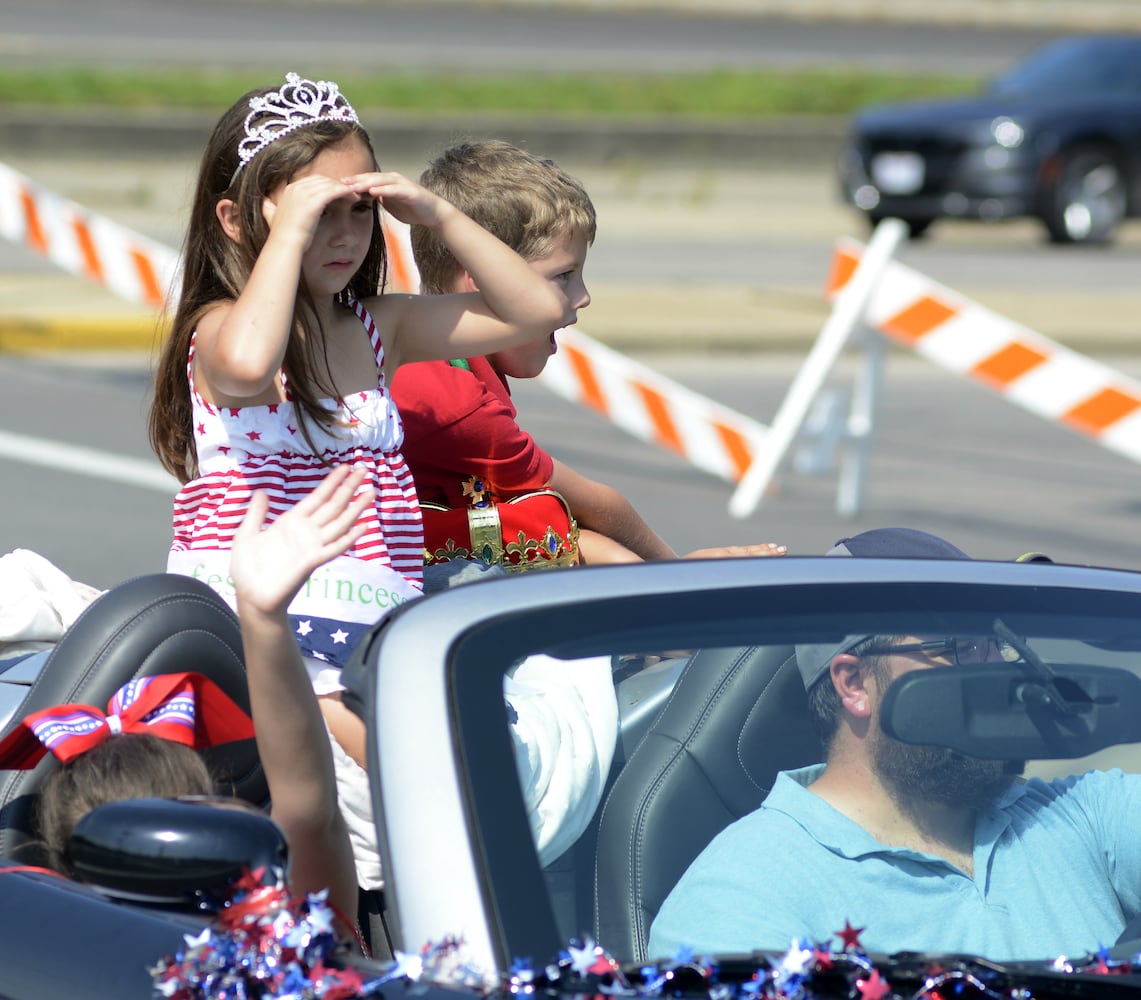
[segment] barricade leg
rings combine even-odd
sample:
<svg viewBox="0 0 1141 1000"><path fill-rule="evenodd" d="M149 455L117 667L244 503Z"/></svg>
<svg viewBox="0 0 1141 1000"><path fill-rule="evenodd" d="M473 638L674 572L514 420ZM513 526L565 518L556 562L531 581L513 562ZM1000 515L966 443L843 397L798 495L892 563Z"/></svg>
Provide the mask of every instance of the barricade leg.
<svg viewBox="0 0 1141 1000"><path fill-rule="evenodd" d="M729 502L729 513L736 518L746 518L756 510L776 470L796 436L813 400L819 392L857 325L881 275L908 229L900 219L887 218L878 225L851 280L837 299L832 312L790 388L753 464L745 473Z"/></svg>
<svg viewBox="0 0 1141 1000"><path fill-rule="evenodd" d="M836 509L838 514L848 519L857 517L862 511L865 491L867 465L870 458L876 411L881 382L885 345L883 338L870 329L865 329L865 349L863 363L854 387L847 425L847 447L844 452L838 482Z"/></svg>

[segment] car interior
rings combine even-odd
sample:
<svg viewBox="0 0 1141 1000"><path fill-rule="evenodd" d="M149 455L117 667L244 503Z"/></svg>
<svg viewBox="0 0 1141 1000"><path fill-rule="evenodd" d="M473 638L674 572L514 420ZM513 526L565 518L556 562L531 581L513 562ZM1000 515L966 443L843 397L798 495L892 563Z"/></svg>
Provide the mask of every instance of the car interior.
<svg viewBox="0 0 1141 1000"><path fill-rule="evenodd" d="M136 578L109 590L89 606L65 634L26 691L19 708L20 716L51 706L78 703L104 706L123 683L138 677L192 669L209 677L239 705L249 711L240 633L235 615L210 588L189 578L157 574ZM33 769L0 771L0 855L34 861L37 840L34 818L36 792L59 763L48 753ZM252 738L203 751L206 762L222 787L231 788L237 797L258 805L266 803L268 792Z"/></svg>
<svg viewBox="0 0 1141 1000"><path fill-rule="evenodd" d="M621 729L609 782L589 828L544 874L558 930L564 942L591 934L619 961L644 962L650 925L665 897L692 860L717 833L763 800L778 772L821 760L821 748L811 722L789 632L756 633L757 644L726 644L658 654L614 653L611 665ZM264 811L268 794L253 739L205 750L212 772L253 810L218 810L209 803L144 801L107 805L91 814L73 842L74 861L84 881L112 897L185 911L198 911L203 896L258 859L273 864L285 847ZM238 620L213 590L188 577L157 574L126 582L95 601L61 640L36 678L27 683L19 714L70 702L102 705L131 678L181 670L192 664L248 710ZM1107 669L1132 665L1141 642L1132 625L1114 638L1122 619L1089 620L1082 635L1112 635L1106 642L1057 637L1054 615L1025 616L1019 629L1042 654L1041 666L1062 669L1062 680L1031 673L1034 685L1069 696L1093 693L1078 713L1119 741L1141 740L1137 722L1114 729L1137 696L1138 675ZM35 795L57 763L49 754L31 771L0 771L0 855L17 864L41 865L33 814ZM1089 734L1081 726L1029 770L1049 777L1113 763L1133 771L1136 747L1114 746L1074 761L1073 747L1085 747ZM1017 678L1024 667L1003 663L984 672L933 671L959 688L933 691L941 703L985 701L995 677ZM388 948L381 898L366 899L363 920L379 955ZM172 863L166 846L161 867L155 864L157 841L172 827L186 833L186 864ZM1043 728L1036 724L1007 734L1035 743ZM915 635L932 625L929 620L909 622ZM731 643L745 636L744 626L732 627ZM585 651L567 647L567 659Z"/></svg>
<svg viewBox="0 0 1141 1000"><path fill-rule="evenodd" d="M636 718L627 712L627 702L642 699L623 692L630 679L614 675L623 728L619 746L632 748L617 757L611 779L592 826L569 853L545 870L549 894L563 940L581 939L587 928L619 961L645 963L650 926L666 896L701 850L727 825L756 808L771 787L777 772L822 761L822 750L810 718L792 644L704 648L674 665L676 678L663 679L654 711ZM987 756L1026 760L1026 776L1061 777L1101 766L1137 771L1141 725L1129 707L1141 705L1141 687L1132 650L1141 648L1137 635L1126 635L1118 645L1051 636L1051 622L1046 624L1014 662L943 671L918 671L903 682L884 722L897 726L892 735L912 743L929 741L932 717L947 719L944 736L952 742L961 731L963 752L989 745ZM1011 690L1023 697L1028 676L1043 700L1039 711L1031 698L1025 714L1011 713ZM1087 631L1115 627L1107 621L1086 623ZM1120 947L1129 948L1138 934L1127 930Z"/></svg>
<svg viewBox="0 0 1141 1000"><path fill-rule="evenodd" d="M819 761L821 746L807 715L806 698L791 645L701 649L689 659L664 707L655 717L616 778L599 813L593 893L593 933L618 958L644 962L650 925L666 895L704 846L729 823L752 810L768 792L778 771Z"/></svg>
<svg viewBox="0 0 1141 1000"><path fill-rule="evenodd" d="M693 655L615 657L615 677L621 727L610 791L584 836L546 871L559 925L567 940L589 930L624 958L643 959L650 921L676 878L716 832L753 806L779 770L816 759L819 746L804 716L804 697L789 646L705 649ZM17 718L45 707L76 702L102 705L129 679L195 667L248 710L239 628L234 614L208 586L182 576L155 573L119 585L97 599L65 635L34 678L8 677L8 698L20 698ZM271 861L285 850L275 827L195 803L148 801L103 805L80 826L72 843L73 863L83 881L116 898L194 912L208 893L258 859ZM59 763L49 754L33 769L0 771L0 855L28 865L44 865L35 827L36 792ZM265 807L269 796L252 739L202 751L220 784L254 807ZM389 953L380 894L362 899L362 924L377 953ZM187 857L180 866L162 836L172 828L180 830ZM726 744L723 733L738 732L737 741Z"/></svg>
<svg viewBox="0 0 1141 1000"><path fill-rule="evenodd" d="M203 896L241 874L242 866L283 860L285 841L262 809L269 797L253 738L201 751L219 786L254 808L243 812L213 808L218 803L151 800L111 803L93 811L79 823L71 842L72 861L81 880L107 896L194 912ZM34 678L16 684L24 690L18 717L47 707L75 703L104 706L119 687L133 678L192 669L209 677L244 710L249 709L238 621L226 605L209 587L189 578L157 573L133 579L99 596L64 635ZM37 793L58 765L55 757L48 753L33 769L0 771L0 856L30 866L46 866L35 823Z"/></svg>
<svg viewBox="0 0 1141 1000"><path fill-rule="evenodd" d="M645 962L650 925L667 894L691 862L717 833L752 809L767 794L778 772L820 761L821 745L807 713L807 701L791 644L705 647L689 655L614 656L614 681L619 713L618 748L605 793L592 823L572 848L543 870L560 936L567 941L592 933L620 961Z"/></svg>
<svg viewBox="0 0 1141 1000"><path fill-rule="evenodd" d="M217 799L195 802L150 799L103 805L82 820L71 840L71 860L82 882L113 898L199 914L215 892L250 870L282 863L287 855L284 840L268 816L269 794L253 738L201 750L218 789ZM192 669L210 678L246 712L249 708L240 631L236 616L220 597L204 583L182 575L160 573L141 576L110 589L87 607L33 676L16 669L0 673L4 702L15 706L8 721L51 706L75 703L104 706L123 683L135 678ZM46 866L35 823L36 795L59 762L49 753L30 770L0 770L0 857L28 866ZM361 891L361 933L376 958L390 955L382 893ZM253 808L243 811L227 808L236 800Z"/></svg>

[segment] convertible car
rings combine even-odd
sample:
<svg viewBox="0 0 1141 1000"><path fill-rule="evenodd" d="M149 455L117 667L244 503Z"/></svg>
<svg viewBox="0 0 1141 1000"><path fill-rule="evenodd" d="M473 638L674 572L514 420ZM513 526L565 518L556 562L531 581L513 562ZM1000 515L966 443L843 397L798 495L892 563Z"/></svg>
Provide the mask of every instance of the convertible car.
<svg viewBox="0 0 1141 1000"><path fill-rule="evenodd" d="M90 813L72 848L83 883L63 879L38 863L29 811L49 758L33 771L0 772L0 995L6 998L205 997L495 996L782 997L1046 998L1135 996L1141 988L1141 944L1127 931L1121 941L1091 941L1082 953L1000 956L935 953L907 944L868 953L859 941L860 912L801 941L758 940L748 954L648 953L649 928L668 891L711 838L761 801L779 771L821 759L795 660L795 648L860 635L938 636L947 649L1001 643L1002 657L954 669L918 671L898 679L886 700L884 727L900 742L938 744L973 757L1030 762L1028 770L1046 777L1112 765L1136 771L1128 745L1141 739L1141 574L1047 564L785 557L577 569L471 584L411 603L373 629L347 669L348 702L367 722L374 805L386 883L367 927L377 959L332 946L319 899L292 910L259 877L283 863L280 839L264 815L201 803L121 802ZM189 659L240 700L242 674L235 622L224 605L193 581L158 574L116 587L85 611L35 678L0 672L0 697L18 702L17 714L67 700L100 704L127 677L167 671ZM565 851L540 863L521 779L511 681L534 659L568 672L604 662L617 724L605 774L580 789L588 818ZM241 798L265 802L256 757L247 743L222 747L210 764Z"/></svg>

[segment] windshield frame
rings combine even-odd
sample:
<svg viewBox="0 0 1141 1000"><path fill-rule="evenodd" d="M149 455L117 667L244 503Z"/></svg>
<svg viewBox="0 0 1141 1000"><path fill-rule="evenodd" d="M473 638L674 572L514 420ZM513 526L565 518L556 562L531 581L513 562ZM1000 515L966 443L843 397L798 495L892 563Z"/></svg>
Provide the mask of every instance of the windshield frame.
<svg viewBox="0 0 1141 1000"><path fill-rule="evenodd" d="M451 935L462 936L474 961L501 972L520 954L545 962L563 948L532 844L510 742L502 693L503 671L530 651L576 658L603 652L652 648L716 634L724 645L747 640L785 641L804 626L830 625L821 638L866 624L870 615L888 613L917 628L934 627L933 605L968 615L1021 612L1042 621L1061 615L1128 615L1141 622L1141 573L1093 568L961 561L788 558L690 561L540 574L464 587L407 605L385 622L365 658L365 675L375 687L362 693L370 732L369 763L396 946L410 950Z"/></svg>

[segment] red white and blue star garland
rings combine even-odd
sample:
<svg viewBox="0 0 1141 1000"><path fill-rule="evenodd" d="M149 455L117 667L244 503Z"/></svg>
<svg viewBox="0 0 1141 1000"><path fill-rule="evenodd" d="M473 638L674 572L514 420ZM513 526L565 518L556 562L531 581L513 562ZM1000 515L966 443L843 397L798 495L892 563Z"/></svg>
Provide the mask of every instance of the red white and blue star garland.
<svg viewBox="0 0 1141 1000"><path fill-rule="evenodd" d="M684 950L671 961L648 964L629 974L592 938L574 941L549 965L536 969L528 958L515 958L501 983L465 960L463 941L451 937L416 953L400 953L374 978L366 979L358 969L340 966L335 957L343 947L334 930L334 913L322 892L299 902L291 898L280 875L267 885L258 871L237 882L231 900L219 911L217 926L186 937L186 949L159 962L152 970L155 998L175 1000L336 1000L375 995L386 983L426 980L483 994L499 988L521 997L550 989L590 996L595 1000L610 996L659 1000L684 996L715 1000L797 1000L841 996L856 1000L951 1000L1025 1000L1033 994L999 966L983 962L926 960L890 964L896 979L890 982L860 946L861 928L847 923L834 935L841 944L837 951L826 942L795 941L781 958L760 960L755 969L738 961L728 976L713 959ZM1075 962L1063 957L1042 966L1042 973L1111 975L1141 972L1141 954L1130 961L1113 961L1104 947L1094 956Z"/></svg>
<svg viewBox="0 0 1141 1000"><path fill-rule="evenodd" d="M563 952L557 965L536 973L525 959L513 962L506 987L516 994L533 994L538 988L561 985L564 993L575 993L599 1000L613 996L650 1000L688 997L709 1000L812 1000L816 998L844 997L855 1000L1029 1000L1038 994L1026 986L1033 963L1020 963L1015 971L981 960L915 957L910 962L897 959L887 964L892 978L888 977L861 948L859 936L865 928L846 925L834 935L841 943L836 951L827 942L795 941L782 957L760 960L755 968L738 959L725 971L710 957L698 957L687 948L670 961L644 965L635 973L625 974L617 962L589 938ZM1112 960L1104 947L1096 955L1073 961L1064 957L1038 966L1037 986L1052 995L1085 995L1075 982L1072 990L1054 978L1058 974L1082 974L1088 985L1097 977L1141 973L1141 954L1124 961Z"/></svg>
<svg viewBox="0 0 1141 1000"><path fill-rule="evenodd" d="M481 992L488 987L488 978L463 960L463 943L453 938L423 948L418 954L399 953L375 978L367 979L359 969L342 965L346 947L335 931L336 912L327 904L327 892L311 894L304 900L295 900L285 886L283 873L260 870L248 873L233 885L229 900L219 908L215 923L197 935L184 935L186 949L165 958L150 969L156 998L167 1000L343 1000L374 995L386 984L399 980L416 981L420 979L466 986Z"/></svg>
<svg viewBox="0 0 1141 1000"><path fill-rule="evenodd" d="M266 884L262 870L245 875L234 886L230 900L219 910L215 926L205 927L199 935L185 935L186 949L161 960L151 971L155 996L175 1000L241 1000L256 998L290 998L296 1000L351 998L359 995L363 984L360 973L328 964L340 945L334 928L335 912L326 903L326 893L311 894L303 901L292 899L279 873Z"/></svg>

